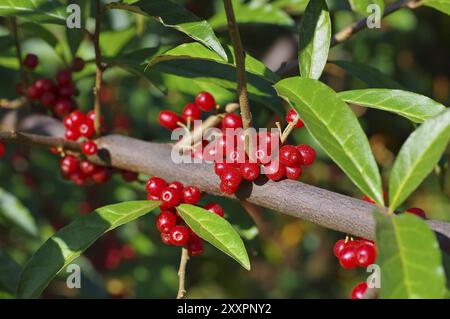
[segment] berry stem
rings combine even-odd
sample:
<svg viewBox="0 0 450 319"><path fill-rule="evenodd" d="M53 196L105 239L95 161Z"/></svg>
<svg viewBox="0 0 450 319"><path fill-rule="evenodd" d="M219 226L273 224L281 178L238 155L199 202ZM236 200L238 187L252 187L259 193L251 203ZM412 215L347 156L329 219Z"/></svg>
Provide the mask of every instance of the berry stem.
<svg viewBox="0 0 450 319"><path fill-rule="evenodd" d="M187 263L189 259L189 254L187 249L186 248L182 248L181 252L181 256L178 274L179 278L179 287L177 297L177 299L181 299L186 295L185 280Z"/></svg>
<svg viewBox="0 0 450 319"><path fill-rule="evenodd" d="M101 5L100 0L96 0L96 8L95 31L92 38L95 50L96 75L94 91L95 99L94 109L95 115L94 125L95 131L97 136L100 136L101 128L101 119L102 115L101 110L101 99L100 94L102 82L102 78L103 68L101 62L101 50L99 41L100 37L101 25Z"/></svg>

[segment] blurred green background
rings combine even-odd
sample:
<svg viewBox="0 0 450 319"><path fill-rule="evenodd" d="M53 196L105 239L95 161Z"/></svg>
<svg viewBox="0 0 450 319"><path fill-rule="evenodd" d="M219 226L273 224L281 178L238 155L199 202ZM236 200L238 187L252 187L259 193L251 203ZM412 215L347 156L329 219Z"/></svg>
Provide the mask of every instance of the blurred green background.
<svg viewBox="0 0 450 319"><path fill-rule="evenodd" d="M204 256L192 258L188 265L187 284L188 298L347 298L352 286L368 276L363 269L343 270L332 253L333 243L346 235L264 209L258 215L259 233L255 223L237 202L205 196L201 202L217 201L226 208L226 218L241 231L251 258L252 270L247 272L222 253L207 244ZM145 198L145 182L148 177L141 175L138 182L127 184L117 174L107 185L79 187L63 180L59 175L58 157L47 150L8 144L6 154L0 161L0 250L8 255L19 265L23 265L31 255L55 230L98 207L117 202ZM330 51L330 60L347 60L374 67L408 90L428 96L446 105L450 105L450 17L426 6L415 10L403 9L383 20L382 28L363 31ZM65 272L52 282L42 296L48 298L175 298L178 287L177 271L179 259L179 249L162 245L155 227L155 214L150 214L105 236L95 243L79 261L83 270L82 289L68 289L65 284ZM176 81L172 78L145 79L117 68L109 68L105 74L102 98L108 131L153 141L169 141L170 133L157 125L157 114L164 109L180 110L194 98L193 92L209 88L221 104L234 101L234 95L215 86L197 87L188 81ZM259 59L267 59L274 48L281 43L282 53L291 58L296 56L297 27L306 1L285 0L271 1L261 0L243 4L236 9L239 21L248 20L240 25L242 39L246 52ZM174 46L191 40L175 30L166 28L152 20L121 11L111 11L104 17L102 48L103 54L112 56L142 48L164 45ZM407 120L385 112L354 107L368 136L383 177L387 176L397 151L415 127ZM23 53L36 53L42 60L36 74L52 77L70 56L64 28L53 25L29 25L20 19ZM426 211L429 218L450 221L448 152L439 165L403 207L420 207ZM362 195L335 165L319 149L319 160L305 171L301 181L358 198ZM15 85L19 80L14 48L7 40L10 36L6 18L0 18L0 53L0 98L15 99ZM230 43L221 15L222 1L177 1L199 16L209 20L223 43ZM328 64L321 79L338 91L368 87L362 80L333 64ZM362 17L352 11L347 1L328 1L332 13L333 33ZM80 108L87 111L93 106L92 92L94 67L91 63L75 80L81 93L77 100ZM251 5L271 2L276 9L290 16L292 23L278 20L278 24L250 12ZM270 127L277 119L270 110L252 100L253 119L258 127ZM28 209L37 223L36 235L32 230L24 231L17 220ZM292 134L291 143L309 143L319 148L304 129ZM77 54L87 60L92 60L95 54L90 43L85 38ZM56 37L58 45L50 46L48 33ZM87 12L87 24L93 26L92 9ZM160 84L168 88L164 93L157 89ZM7 292L0 292L0 296L11 297ZM279 60L273 68L279 68Z"/></svg>

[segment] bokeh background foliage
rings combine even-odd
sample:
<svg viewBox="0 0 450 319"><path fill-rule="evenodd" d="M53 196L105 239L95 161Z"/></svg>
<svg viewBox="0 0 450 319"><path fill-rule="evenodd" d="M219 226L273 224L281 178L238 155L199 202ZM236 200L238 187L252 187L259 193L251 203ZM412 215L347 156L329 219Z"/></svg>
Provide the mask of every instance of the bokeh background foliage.
<svg viewBox="0 0 450 319"><path fill-rule="evenodd" d="M164 25L147 14L134 14L125 10L108 10L105 14L101 44L103 53L113 66L106 71L102 96L108 130L146 140L168 141L169 133L157 125L157 113L163 109L180 110L200 90L210 90L221 104L234 101L235 71L228 46L229 41L222 1L174 1L209 23L223 49L206 42L214 51L205 52L195 44L182 44L190 41L188 20L183 33L172 27L173 21L165 20ZM189 297L333 298L346 297L352 286L368 275L362 270L346 271L340 268L332 253L333 242L344 235L264 209L257 229L242 207L232 201L206 196L203 203L215 200L225 207L228 220L237 227L244 238L252 263L250 274L208 244L202 257L190 259L188 276ZM108 204L145 198L145 176L140 176L140 182L126 185L118 175L105 186L79 188L62 180L57 170L58 158L46 150L8 146L6 155L0 162L0 297L12 297L20 269L33 253L55 230L94 209ZM360 89L370 87L397 87L428 96L445 105L450 104L450 17L434 9L449 13L435 1L428 1L431 8L401 9L382 21L382 28L362 32L345 43L330 50L329 60L321 79L337 91ZM43 297L92 298L173 298L176 292L179 251L161 244L154 226L155 214L150 214L103 236L77 261L83 267L82 290L71 290L66 287L64 270L45 291ZM275 72L282 62L274 58L273 50L281 47L286 60L296 57L298 27L307 1L297 0L251 1L234 1L243 43L248 54L266 63ZM91 43L77 32L69 31L61 24L65 6L52 6L48 4L37 17L33 12L19 20L24 52L37 53L42 61L37 73L50 76L75 54L89 61L95 57ZM398 150L416 126L409 121L389 113L361 107L353 107L368 137L385 182ZM450 221L448 153L441 158L437 168L413 194L402 207L422 207L430 218ZM274 124L273 110L282 110L283 105L272 87L279 77L248 58L250 96L255 126L265 127ZM302 181L358 198L362 195L329 158L319 150L319 159L313 168L306 170ZM14 86L19 81L14 46L6 18L0 18L0 97L12 99L16 96ZM333 33L362 17L363 12L350 2L327 1L330 10ZM90 64L76 79L81 93L77 101L83 110L91 109L94 65ZM92 0L68 1L81 5L85 26L90 29L94 25ZM292 135L292 142L318 145L305 129ZM172 59L176 54L183 56L183 49L198 59ZM160 55L171 48L176 52ZM366 70L367 65L380 71ZM443 254L447 265L450 258ZM223 60L224 51L229 60ZM143 72L149 62L151 67Z"/></svg>

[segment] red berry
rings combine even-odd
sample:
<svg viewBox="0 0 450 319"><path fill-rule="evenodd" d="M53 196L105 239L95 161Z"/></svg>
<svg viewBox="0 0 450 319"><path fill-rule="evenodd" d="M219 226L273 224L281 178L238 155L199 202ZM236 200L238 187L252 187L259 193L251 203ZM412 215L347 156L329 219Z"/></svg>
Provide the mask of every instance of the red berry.
<svg viewBox="0 0 450 319"><path fill-rule="evenodd" d="M201 192L199 188L194 186L186 186L182 191L182 199L183 203L195 205L200 199L201 195Z"/></svg>
<svg viewBox="0 0 450 319"><path fill-rule="evenodd" d="M181 122L181 119L179 115L172 111L165 110L167 111L162 111L159 113L158 120L159 124L164 127L170 130L173 130L179 127L178 122Z"/></svg>
<svg viewBox="0 0 450 319"><path fill-rule="evenodd" d="M167 186L167 184L165 180L161 178L157 177L151 177L146 184L146 189L149 194L155 196L159 198L161 195L162 190L166 188Z"/></svg>
<svg viewBox="0 0 450 319"><path fill-rule="evenodd" d="M72 69L76 72L82 71L84 69L85 65L85 64L84 60L78 57L75 57L72 62Z"/></svg>
<svg viewBox="0 0 450 319"><path fill-rule="evenodd" d="M201 111L197 105L193 103L190 103L186 105L182 112L182 116L186 122L189 118L192 121L200 119L201 117L202 112Z"/></svg>
<svg viewBox="0 0 450 319"><path fill-rule="evenodd" d="M86 121L79 126L79 131L82 137L89 138L95 133L94 125L90 121Z"/></svg>
<svg viewBox="0 0 450 319"><path fill-rule="evenodd" d="M60 86L58 89L58 94L61 98L62 97L68 98L74 95L74 88L70 85L68 86Z"/></svg>
<svg viewBox="0 0 450 319"><path fill-rule="evenodd" d="M41 104L45 105L46 106L53 106L56 101L57 97L56 96L53 92L44 91L40 99Z"/></svg>
<svg viewBox="0 0 450 319"><path fill-rule="evenodd" d="M27 88L26 94L28 98L32 100L36 100L40 98L41 97L43 93L42 89L39 88L32 84L32 85Z"/></svg>
<svg viewBox="0 0 450 319"><path fill-rule="evenodd" d="M96 169L96 165L91 162L87 160L84 160L80 162L79 167L81 171L85 174L89 176L93 174L94 173Z"/></svg>
<svg viewBox="0 0 450 319"><path fill-rule="evenodd" d="M81 111L77 110L76 110L69 115L72 122L74 128L79 128L81 125L82 124L86 122L86 117Z"/></svg>
<svg viewBox="0 0 450 319"><path fill-rule="evenodd" d="M302 172L302 168L300 167L286 167L286 177L291 180L298 180L301 176Z"/></svg>
<svg viewBox="0 0 450 319"><path fill-rule="evenodd" d="M267 177L271 180L276 181L281 180L286 174L286 169L284 165L283 164L276 161L272 161L272 162L266 165L264 165L264 172Z"/></svg>
<svg viewBox="0 0 450 319"><path fill-rule="evenodd" d="M233 113L227 113L222 120L222 129L224 129L224 130L228 128L233 129L242 128L243 125L241 116Z"/></svg>
<svg viewBox="0 0 450 319"><path fill-rule="evenodd" d="M342 267L346 269L351 269L356 267L357 263L355 251L355 247L353 247L347 243L347 244L342 250L339 256L339 261Z"/></svg>
<svg viewBox="0 0 450 319"><path fill-rule="evenodd" d="M351 293L351 299L362 299L364 296L366 292L368 287L366 282L361 282L354 287Z"/></svg>
<svg viewBox="0 0 450 319"><path fill-rule="evenodd" d="M111 175L111 171L108 168L100 166L97 166L96 169L92 175L90 176L95 183L100 184L106 183L109 179Z"/></svg>
<svg viewBox="0 0 450 319"><path fill-rule="evenodd" d="M37 88L41 89L43 91L56 93L56 87L52 80L43 78L35 81L34 84Z"/></svg>
<svg viewBox="0 0 450 319"><path fill-rule="evenodd" d="M67 99L59 98L55 103L53 107L53 110L56 115L60 117L63 117L70 113L70 112L72 109L73 105L71 100Z"/></svg>
<svg viewBox="0 0 450 319"><path fill-rule="evenodd" d="M136 181L138 178L138 173L126 170L121 170L121 175L124 181L129 182L129 183L132 182Z"/></svg>
<svg viewBox="0 0 450 319"><path fill-rule="evenodd" d="M231 164L240 164L245 163L245 162L247 158L244 148L240 149L237 149L233 151L229 152L227 152L226 157L226 163Z"/></svg>
<svg viewBox="0 0 450 319"><path fill-rule="evenodd" d="M84 185L87 180L87 176L81 170L77 170L77 171L73 173L70 175L70 179L74 184L79 185L79 186Z"/></svg>
<svg viewBox="0 0 450 319"><path fill-rule="evenodd" d="M357 265L360 267L367 267L375 262L376 258L376 250L374 245L366 244L361 244L356 250L356 257Z"/></svg>
<svg viewBox="0 0 450 319"><path fill-rule="evenodd" d="M191 234L188 243L188 252L190 256L198 256L202 254L204 250L203 240L199 237L196 235Z"/></svg>
<svg viewBox="0 0 450 319"><path fill-rule="evenodd" d="M242 177L243 178L250 181L254 181L255 179L259 177L260 172L260 168L258 164L254 163L247 162L245 163L240 164L240 173Z"/></svg>
<svg viewBox="0 0 450 319"><path fill-rule="evenodd" d="M34 70L37 66L39 64L39 60L37 56L33 54L27 54L23 62L24 66L28 69L30 70Z"/></svg>
<svg viewBox="0 0 450 319"><path fill-rule="evenodd" d="M0 158L4 156L5 152L5 146L4 144L0 142Z"/></svg>
<svg viewBox="0 0 450 319"><path fill-rule="evenodd" d="M80 134L78 130L74 129L67 129L65 133L65 138L69 141L77 141L80 136Z"/></svg>
<svg viewBox="0 0 450 319"><path fill-rule="evenodd" d="M362 200L370 203L375 204L375 201L373 199L366 195L365 194L362 198Z"/></svg>
<svg viewBox="0 0 450 319"><path fill-rule="evenodd" d="M220 191L228 195L234 195L232 194L236 193L238 187L232 188L234 187L230 187L223 182L221 182L220 185Z"/></svg>
<svg viewBox="0 0 450 319"><path fill-rule="evenodd" d="M302 165L306 165L307 166L313 164L314 161L316 157L316 153L314 149L308 145L304 144L300 144L302 145L298 145L297 148L300 153L302 157Z"/></svg>
<svg viewBox="0 0 450 319"><path fill-rule="evenodd" d="M426 215L425 211L419 208L410 208L406 210L406 213L408 213L416 215L424 219L426 219Z"/></svg>
<svg viewBox="0 0 450 319"><path fill-rule="evenodd" d="M171 182L168 186L168 187L173 188L179 191L180 192L182 192L184 187L184 186L181 182L175 181Z"/></svg>
<svg viewBox="0 0 450 319"><path fill-rule="evenodd" d="M71 115L68 115L64 117L63 122L64 125L66 129L70 129L74 128L73 122L70 116Z"/></svg>
<svg viewBox="0 0 450 319"><path fill-rule="evenodd" d="M159 232L168 233L175 225L176 227L177 220L175 214L169 211L162 211L158 216L156 221L156 225Z"/></svg>
<svg viewBox="0 0 450 319"><path fill-rule="evenodd" d="M68 155L61 159L60 163L60 167L63 174L64 175L69 175L76 172L78 169L78 160L74 157L70 155Z"/></svg>
<svg viewBox="0 0 450 319"><path fill-rule="evenodd" d="M225 173L220 176L222 183L226 186L231 189L237 189L242 180L242 178L240 172L237 168L231 167L227 169Z"/></svg>
<svg viewBox="0 0 450 319"><path fill-rule="evenodd" d="M206 92L201 92L196 96L195 100L195 104L200 108L200 110L207 112L211 111L216 105L216 102L214 98L210 93Z"/></svg>
<svg viewBox="0 0 450 319"><path fill-rule="evenodd" d="M70 71L71 70L59 70L56 76L58 84L61 85L66 86L72 83L72 75Z"/></svg>
<svg viewBox="0 0 450 319"><path fill-rule="evenodd" d="M302 157L300 153L296 147L292 145L285 145L280 148L279 155L280 162L286 166L293 167L299 166L302 162Z"/></svg>
<svg viewBox="0 0 450 319"><path fill-rule="evenodd" d="M165 187L167 188L162 189L160 197L163 204L161 205L165 208L171 208L176 206L180 204L182 198L182 194L177 190L173 188Z"/></svg>
<svg viewBox="0 0 450 319"><path fill-rule="evenodd" d="M207 203L204 208L209 211L216 214L217 215L221 217L224 217L224 211L222 207L219 204L215 203Z"/></svg>
<svg viewBox="0 0 450 319"><path fill-rule="evenodd" d="M341 239L336 242L333 248L333 252L335 257L339 258L340 254L346 245L346 241Z"/></svg>
<svg viewBox="0 0 450 319"><path fill-rule="evenodd" d="M171 237L169 233L161 233L161 239L163 243L167 245L171 245Z"/></svg>
<svg viewBox="0 0 450 319"><path fill-rule="evenodd" d="M169 233L170 235L170 239L172 244L176 246L183 246L187 244L189 239L189 231L186 227L179 225L172 227Z"/></svg>
<svg viewBox="0 0 450 319"><path fill-rule="evenodd" d="M227 169L229 167L227 163L215 163L214 166L214 170L216 174L216 175L221 176Z"/></svg>
<svg viewBox="0 0 450 319"><path fill-rule="evenodd" d="M286 121L289 123L291 123L295 121L298 116L298 113L293 109L290 109L286 115ZM304 126L304 125L303 121L299 118L298 118L297 122L294 127L296 128L300 128Z"/></svg>
<svg viewBox="0 0 450 319"><path fill-rule="evenodd" d="M87 141L82 143L82 151L85 155L89 156L97 154L98 148L95 142L93 141Z"/></svg>
<svg viewBox="0 0 450 319"><path fill-rule="evenodd" d="M92 123L94 123L95 122L95 118L96 116L94 111L89 111L86 116L87 120L91 122ZM100 124L103 125L104 123L104 117L105 116L101 115L100 120Z"/></svg>

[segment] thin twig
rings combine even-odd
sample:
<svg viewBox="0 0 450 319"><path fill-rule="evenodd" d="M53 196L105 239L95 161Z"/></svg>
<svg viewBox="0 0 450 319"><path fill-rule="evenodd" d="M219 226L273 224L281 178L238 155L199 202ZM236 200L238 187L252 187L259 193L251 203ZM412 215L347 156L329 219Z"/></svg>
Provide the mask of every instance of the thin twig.
<svg viewBox="0 0 450 319"><path fill-rule="evenodd" d="M22 144L42 146L50 148L63 148L61 149L77 152L81 152L81 147L79 143L68 141L63 138L54 137L38 135L21 132L11 131L0 131L0 141L10 142L14 142Z"/></svg>
<svg viewBox="0 0 450 319"><path fill-rule="evenodd" d="M5 99L0 99L0 108L9 109L18 109L25 105L26 105L27 101L26 98L21 97L23 98L18 98L13 100Z"/></svg>
<svg viewBox="0 0 450 319"><path fill-rule="evenodd" d="M237 90L244 132L251 127L251 114L248 95L245 65L245 53L243 49L238 28L235 17L231 0L223 0L223 1L228 23L228 29L234 51L235 55L237 74ZM248 150L249 137L246 134L246 149Z"/></svg>
<svg viewBox="0 0 450 319"><path fill-rule="evenodd" d="M94 89L95 101L94 107L95 117L94 125L97 136L100 136L101 128L101 119L102 115L101 104L101 98L100 94L102 82L102 77L103 69L101 59L101 52L99 38L100 40L101 20L101 5L100 0L96 0L96 16L95 31L92 39L94 44L95 52L96 74L95 85Z"/></svg>
<svg viewBox="0 0 450 319"><path fill-rule="evenodd" d="M187 249L186 248L182 248L181 256L178 274L179 278L179 288L177 296L177 299L181 299L186 295L185 280L187 263L189 259L189 254Z"/></svg>

